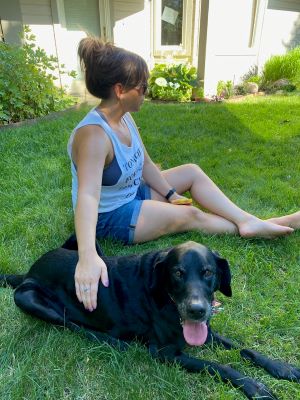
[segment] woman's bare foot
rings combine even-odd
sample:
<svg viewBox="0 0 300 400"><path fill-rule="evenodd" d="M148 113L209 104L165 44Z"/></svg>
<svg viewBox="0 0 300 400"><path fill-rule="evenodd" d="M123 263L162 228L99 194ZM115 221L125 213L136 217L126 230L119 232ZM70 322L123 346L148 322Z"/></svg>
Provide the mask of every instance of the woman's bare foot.
<svg viewBox="0 0 300 400"><path fill-rule="evenodd" d="M274 223L269 220L264 221L259 219L255 217L251 217L246 221L238 225L239 232L241 236L246 238L257 237L269 239L287 235L293 232L293 228Z"/></svg>
<svg viewBox="0 0 300 400"><path fill-rule="evenodd" d="M285 216L274 218L273 218L266 220L272 223L283 226L288 226L294 229L300 229L300 211Z"/></svg>

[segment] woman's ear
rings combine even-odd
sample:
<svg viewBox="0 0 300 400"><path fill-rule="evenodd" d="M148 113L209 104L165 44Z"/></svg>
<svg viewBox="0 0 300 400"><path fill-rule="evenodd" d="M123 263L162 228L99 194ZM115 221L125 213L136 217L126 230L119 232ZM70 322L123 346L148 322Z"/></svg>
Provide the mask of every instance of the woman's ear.
<svg viewBox="0 0 300 400"><path fill-rule="evenodd" d="M113 85L113 91L115 95L118 98L116 99L120 99L121 96L124 92L124 86L120 83L115 83L117 84Z"/></svg>

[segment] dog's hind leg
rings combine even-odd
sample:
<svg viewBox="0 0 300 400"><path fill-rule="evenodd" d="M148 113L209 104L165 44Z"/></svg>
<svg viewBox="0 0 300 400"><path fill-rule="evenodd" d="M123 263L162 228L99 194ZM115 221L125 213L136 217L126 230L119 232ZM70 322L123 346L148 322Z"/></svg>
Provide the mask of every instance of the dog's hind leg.
<svg viewBox="0 0 300 400"><path fill-rule="evenodd" d="M45 321L46 322L62 326L66 326L68 321L66 319L64 315L64 308L59 302L55 302L54 296L49 297L49 295L43 292L40 286L36 286L33 282L28 283L26 281L16 289L14 293L14 300L17 306L25 312L29 314Z"/></svg>
<svg viewBox="0 0 300 400"><path fill-rule="evenodd" d="M89 329L79 325L72 321L71 322L67 316L67 311L63 305L55 297L55 295L44 292L40 286L35 286L32 282L29 284L25 282L25 284L18 287L15 292L14 296L15 304L25 312L46 322L65 327L77 333L80 333L90 340L108 344L120 350L125 350L128 346L127 342L114 338L107 334Z"/></svg>

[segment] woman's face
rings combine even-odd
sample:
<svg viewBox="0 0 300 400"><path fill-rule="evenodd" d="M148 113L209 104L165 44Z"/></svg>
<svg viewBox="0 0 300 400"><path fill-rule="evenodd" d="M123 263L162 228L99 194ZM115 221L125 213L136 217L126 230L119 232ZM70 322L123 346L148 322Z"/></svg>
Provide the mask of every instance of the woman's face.
<svg viewBox="0 0 300 400"><path fill-rule="evenodd" d="M127 111L132 112L139 111L140 108L144 101L145 96L147 89L147 83L142 83L133 88L124 91L123 96L124 105L126 104Z"/></svg>

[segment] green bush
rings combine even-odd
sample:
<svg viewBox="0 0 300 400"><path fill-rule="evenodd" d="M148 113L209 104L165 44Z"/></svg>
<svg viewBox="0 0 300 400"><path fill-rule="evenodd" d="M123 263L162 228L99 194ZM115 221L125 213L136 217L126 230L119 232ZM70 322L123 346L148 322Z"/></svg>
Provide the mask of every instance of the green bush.
<svg viewBox="0 0 300 400"><path fill-rule="evenodd" d="M271 85L280 79L286 79L290 81L294 86L300 87L300 45L292 50L283 55L276 55L271 57L265 64L263 69L262 78L262 86L267 87Z"/></svg>
<svg viewBox="0 0 300 400"><path fill-rule="evenodd" d="M183 64L171 65L161 64L157 64L151 72L149 80L149 98L171 101L186 102L191 100L193 86L196 87L197 79L197 72L195 67Z"/></svg>
<svg viewBox="0 0 300 400"><path fill-rule="evenodd" d="M258 66L256 65L252 65L254 66L251 66L248 72L241 77L241 81L245 83L249 82L253 82L258 84L259 86L261 83L261 79L262 79L258 72Z"/></svg>
<svg viewBox="0 0 300 400"><path fill-rule="evenodd" d="M223 97L227 99L231 97L234 93L234 87L233 82L229 80L230 81L223 82L225 81L219 80L217 86L217 96Z"/></svg>
<svg viewBox="0 0 300 400"><path fill-rule="evenodd" d="M59 65L55 57L47 55L44 50L35 46L35 36L31 33L29 28L25 27L22 36L23 42L22 46L11 45L1 42L0 45L0 124L19 121L45 115L52 111L56 111L61 110L71 105L75 102L73 97L66 95L65 89L58 88L54 84L54 80L58 78L51 74L57 67L61 70L65 66ZM68 74L74 77L75 71Z"/></svg>

